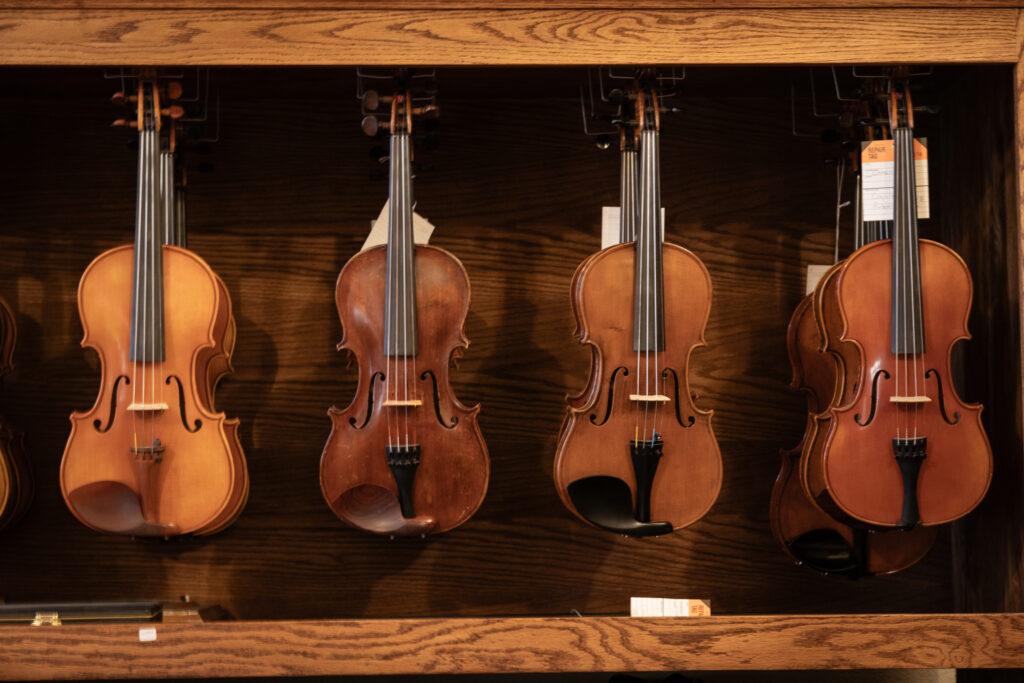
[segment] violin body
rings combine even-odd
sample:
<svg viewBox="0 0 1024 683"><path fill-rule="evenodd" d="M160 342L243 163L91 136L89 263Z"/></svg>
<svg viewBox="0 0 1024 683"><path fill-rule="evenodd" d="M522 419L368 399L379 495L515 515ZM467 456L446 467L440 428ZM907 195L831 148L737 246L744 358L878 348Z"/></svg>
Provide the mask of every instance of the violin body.
<svg viewBox="0 0 1024 683"><path fill-rule="evenodd" d="M585 522L594 523L593 516L581 514L572 487L580 482L617 480L629 488L631 509L639 494L629 445L637 436L637 416L645 411L631 397L638 355L634 348L631 321L636 254L633 243L611 246L587 259L576 272L572 294L579 341L592 349L592 366L586 389L570 400L554 464L554 478L563 503ZM704 331L710 313L711 281L706 268L697 256L677 245L663 244L665 338L672 341L657 356L662 371L659 390L672 400L648 411L664 443L664 451L650 484L650 519L671 526L668 530L683 528L703 517L718 496L722 478L722 461L711 424L712 411L699 409L692 401L688 381L688 364L693 349L704 345Z"/></svg>
<svg viewBox="0 0 1024 683"><path fill-rule="evenodd" d="M245 468L237 438L237 422L211 410L202 395L209 386L210 371L206 363L230 309L216 277L207 264L193 252L174 246L162 246L164 355L162 362L133 362L130 355L133 261L132 245L111 249L96 258L83 274L77 297L84 332L83 346L95 349L101 361L101 390L91 410L71 415L72 429L60 467L61 491L71 511L82 523L99 531L144 536L212 533L234 518Z"/></svg>
<svg viewBox="0 0 1024 683"><path fill-rule="evenodd" d="M971 511L986 494L992 475L992 453L981 422L981 406L964 403L957 394L950 369L953 344L969 338L967 324L973 292L969 270L956 252L934 241L919 240L924 353L896 358L890 347L890 318L888 302L892 300L892 240L870 243L851 256L838 276L836 297L842 321L840 341L853 343L858 349L856 390L849 402L831 408L831 422L820 465L827 499L846 514L867 524L882 527L904 526L907 516L903 474L894 454L897 421L928 440L915 485L918 524L937 525L955 520ZM912 392L919 397L909 409L894 401L897 377L904 387L900 395Z"/></svg>
<svg viewBox="0 0 1024 683"><path fill-rule="evenodd" d="M33 496L32 473L24 447L22 435L0 419L0 530L18 521L30 504ZM13 370L13 355L16 342L16 322L13 312L4 300L0 298L0 377Z"/></svg>
<svg viewBox="0 0 1024 683"><path fill-rule="evenodd" d="M468 520L483 502L489 479L489 455L477 422L479 406L467 407L456 398L449 383L449 366L469 344L462 331L470 302L469 280L461 263L450 253L434 246L414 245L418 353L400 362L385 353L385 285L387 269L386 248L380 245L357 254L343 268L337 281L336 300L344 337L338 348L348 350L358 363L358 382L354 400L344 409L331 408L332 430L321 459L320 474L322 494L334 513L351 526L375 533L394 535L418 535L448 531ZM386 454L390 443L406 443L418 443L421 455L409 491L400 491ZM386 406L388 376L397 373L393 380L404 382L421 406ZM409 495L415 514L403 514L402 495Z"/></svg>
<svg viewBox="0 0 1024 683"><path fill-rule="evenodd" d="M908 532L874 533L842 523L818 507L806 493L799 477L801 456L818 442L818 414L827 413L845 383L841 359L822 349L820 332L815 315L816 296L812 294L802 299L794 311L788 327L787 344L793 374L791 385L807 395L808 417L804 436L797 448L781 451L780 472L773 486L770 510L771 529L777 541L794 561L826 574L837 574L851 577L892 573L909 567L924 557L933 545L937 530L933 528L918 528ZM827 286L829 279L828 273L822 281Z"/></svg>

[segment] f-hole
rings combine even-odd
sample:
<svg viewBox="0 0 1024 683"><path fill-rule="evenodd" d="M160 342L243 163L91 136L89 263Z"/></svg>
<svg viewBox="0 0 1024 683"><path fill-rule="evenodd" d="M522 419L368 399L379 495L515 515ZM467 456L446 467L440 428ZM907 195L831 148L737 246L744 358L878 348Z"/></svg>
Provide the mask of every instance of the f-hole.
<svg viewBox="0 0 1024 683"><path fill-rule="evenodd" d="M437 379L433 371L428 369L424 371L420 374L420 381L430 378L432 385L434 404L435 415L437 420L441 426L447 429L453 429L458 423L458 416L452 416L450 422L445 420L441 412L439 390Z"/></svg>
<svg viewBox="0 0 1024 683"><path fill-rule="evenodd" d="M695 416L691 415L684 421L681 415L681 411L679 397L679 381L677 373L674 368L665 368L661 374L663 380L667 379L670 372L673 379L674 389L674 403L677 422L684 428L690 428L695 422Z"/></svg>
<svg viewBox="0 0 1024 683"><path fill-rule="evenodd" d="M102 426L102 421L98 418L93 421L93 425L96 430L101 433L105 433L110 430L114 422L116 411L119 385L123 381L126 386L131 384L129 377L125 375L121 375L116 378L112 389L109 407L109 412L106 426Z"/></svg>
<svg viewBox="0 0 1024 683"><path fill-rule="evenodd" d="M610 416L612 409L614 398L614 387L617 375L621 371L623 376L629 376L629 370L624 366L619 366L613 370L609 379L608 386L608 393L605 414L599 421L596 413L591 414L589 418L591 423L597 426L601 426L606 423Z"/></svg>
<svg viewBox="0 0 1024 683"><path fill-rule="evenodd" d="M935 377L938 389L938 399L940 411L943 418L948 424L953 425L957 424L961 419L958 411L953 411L953 420L948 416L944 400L943 382L939 373L935 368L926 370L925 375L926 380L931 374Z"/></svg>
<svg viewBox="0 0 1024 683"><path fill-rule="evenodd" d="M199 419L194 420L193 425L195 426L190 425L186 412L185 401L185 394L182 381L175 375L166 377L165 384L170 385L172 380L176 382L178 390L179 408L181 420L185 429L191 433L197 432L202 426L203 422Z"/></svg>
<svg viewBox="0 0 1024 683"><path fill-rule="evenodd" d="M872 390L870 412L866 421L862 421L860 413L854 415L855 422L862 427L867 426L873 422L877 410L878 390L878 383L880 378L890 379L890 375L886 370L880 369L874 375L872 381Z"/></svg>
<svg viewBox="0 0 1024 683"><path fill-rule="evenodd" d="M362 429L367 425L372 416L375 399L375 385L378 380L385 380L385 374L379 371L374 373L371 377L368 395L368 402L365 417L361 424L357 424L357 420L353 417L349 418L350 425L356 429Z"/></svg>

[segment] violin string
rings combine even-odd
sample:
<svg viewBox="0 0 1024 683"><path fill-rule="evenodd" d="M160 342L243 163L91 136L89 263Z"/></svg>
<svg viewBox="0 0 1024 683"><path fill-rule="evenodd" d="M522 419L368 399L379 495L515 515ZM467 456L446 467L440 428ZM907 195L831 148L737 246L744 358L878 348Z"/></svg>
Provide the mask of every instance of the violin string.
<svg viewBox="0 0 1024 683"><path fill-rule="evenodd" d="M142 228L144 192L144 171L145 167L144 146L144 132L140 130L139 151L137 177L136 230L134 252L132 331L132 365L131 374L132 395L131 404L136 404L138 400L138 367L140 356L140 335L139 298L142 294L141 288L142 254ZM138 427L136 411L131 411L133 443L132 447L138 447Z"/></svg>
<svg viewBox="0 0 1024 683"><path fill-rule="evenodd" d="M644 299L645 318L643 347L644 351L644 396L650 396L651 342L651 298L650 283L652 274L651 265L651 234L652 228L651 213L651 172L652 158L650 142L650 132L646 129L643 133L644 145L644 161L646 186L645 191L645 212L644 249L644 276L642 280L642 287ZM650 402L644 400L644 439L647 440Z"/></svg>
<svg viewBox="0 0 1024 683"><path fill-rule="evenodd" d="M408 383L410 346L408 325L409 317L409 253L409 240L412 236L404 232L401 243L402 253L402 287L403 305L402 309L403 363L403 400L408 401L410 397ZM408 133L403 133L402 138L402 162L401 175L399 179L401 186L401 218L400 229L405 230L406 207L409 200L407 195L408 151ZM412 407L407 405L404 411L406 448L410 446L409 429L409 418Z"/></svg>
<svg viewBox="0 0 1024 683"><path fill-rule="evenodd" d="M652 376L653 382L658 394L664 394L659 371L659 365L661 344L660 325L663 321L659 319L659 285L661 273L662 239L662 222L660 206L660 134L656 128L651 131L652 145L652 224L654 228L651 238L652 282L653 313L654 321L652 333L654 338L653 355L654 372ZM653 413L654 411L651 440L657 437L658 420L661 410L661 402L654 402ZM652 98L656 107L658 102Z"/></svg>
<svg viewBox="0 0 1024 683"><path fill-rule="evenodd" d="M415 249L412 218L412 189L411 166L412 158L410 131L406 131L403 137L403 170L401 179L403 186L402 220L405 237L403 241L403 252L404 272L409 284L402 289L407 293L409 312L412 316L412 321L416 320L414 307L416 303L414 261ZM407 338L407 348L410 343L408 339L410 332L413 338L411 343L412 385L412 400L418 400L417 385L417 368L416 357L418 349L416 343L416 327L413 323L412 330L408 329L409 316L407 314L405 323L407 327L405 334ZM412 444L418 443L417 424L415 417L419 412L413 413L413 405L407 409L407 415L412 414ZM411 102L406 101L406 107L411 106Z"/></svg>
<svg viewBox="0 0 1024 683"><path fill-rule="evenodd" d="M918 310L919 252L916 230L917 225L915 161L913 129L907 127L907 147L905 155L905 188L909 220L908 227L908 261L910 277L910 289L912 296L911 326L913 351L914 396L919 396L919 373L918 342L919 338L918 321ZM913 439L918 438L918 416L920 411L919 404L914 403L913 412Z"/></svg>
<svg viewBox="0 0 1024 683"><path fill-rule="evenodd" d="M392 315L396 308L393 304L394 292L394 262L393 255L395 243L394 235L395 227L395 203L397 199L394 190L396 144L395 134L391 135L390 142L389 169L389 200L387 217L388 221L386 236L387 241L385 249L386 253L385 322L386 333L385 346L385 359L386 369L384 381L384 403L397 399L397 395L392 396L393 376L391 369L392 357L395 352L394 338L396 326ZM383 410L386 415L388 430L388 449L393 449L395 444L393 431L392 408L384 405Z"/></svg>
<svg viewBox="0 0 1024 683"><path fill-rule="evenodd" d="M143 404L148 403L149 348L149 294L151 273L149 269L150 260L149 253L149 194L150 172L149 154L150 150L150 134L148 128L142 136L140 152L144 159L142 171L144 179L143 213L142 230L142 271L143 287L140 293L142 300L142 326L143 330L142 341L142 367L143 375L142 400ZM142 416L146 446L149 442L149 431L150 427L147 413L142 411Z"/></svg>
<svg viewBox="0 0 1024 683"><path fill-rule="evenodd" d="M148 358L150 370L150 391L149 402L154 405L157 401L157 376L156 297L158 284L156 280L157 271L156 262L159 246L156 231L156 207L153 199L156 182L156 153L158 133L154 130L148 133L149 140L148 161L149 191L147 195L150 199L147 203L147 234L150 280L148 289L150 334L147 340L149 348ZM156 429L155 421L156 414L146 411L150 428L150 433L147 445L151 446L155 443ZM160 115L154 111L154 116Z"/></svg>
<svg viewBox="0 0 1024 683"><path fill-rule="evenodd" d="M645 165L647 156L641 140L641 146L639 152L640 184L639 218L634 243L634 268L639 270L639 282L644 282L644 264L643 253L644 226L646 206L645 181ZM635 377L637 395L641 395L641 355L643 343L643 332L639 327L640 317L639 312L643 310L643 296L644 288L641 284L636 293L634 320L637 328L634 332L637 338L636 349L637 355ZM630 406L636 413L634 433L634 441L640 441L640 435L639 406Z"/></svg>

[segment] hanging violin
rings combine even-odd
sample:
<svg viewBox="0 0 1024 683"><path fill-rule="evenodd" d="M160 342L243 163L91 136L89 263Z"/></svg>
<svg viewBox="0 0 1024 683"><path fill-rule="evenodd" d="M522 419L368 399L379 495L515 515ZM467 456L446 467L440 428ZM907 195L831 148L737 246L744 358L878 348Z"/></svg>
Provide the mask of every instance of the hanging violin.
<svg viewBox="0 0 1024 683"><path fill-rule="evenodd" d="M339 348L349 350L359 367L356 396L346 409L330 409L332 428L320 465L321 490L329 507L343 522L366 531L390 536L436 534L455 528L470 518L482 503L489 481L489 458L477 421L479 406L467 407L457 400L449 383L449 367L454 357L469 345L462 330L471 300L467 273L457 257L438 247L414 244L411 139L414 115L434 106L414 107L408 89L381 100L390 103L390 119L376 124L390 131L388 228L386 245L365 249L347 262L337 280L336 299L343 335Z"/></svg>
<svg viewBox="0 0 1024 683"><path fill-rule="evenodd" d="M0 530L12 524L22 516L30 504L33 494L31 467L24 449L22 435L0 418ZM13 357L17 334L15 317L8 304L0 297L0 379L13 369Z"/></svg>
<svg viewBox="0 0 1024 683"><path fill-rule="evenodd" d="M592 348L592 367L586 390L570 401L554 464L554 482L565 505L586 523L628 536L656 536L690 525L704 515L716 499L721 485L722 461L711 426L711 413L694 406L688 384L689 361L692 350L704 344L703 335L710 311L711 287L709 272L697 256L682 247L664 242L660 211L659 100L655 88L636 87L634 123L639 137L639 210L635 241L610 246L584 261L576 271L572 293L578 338ZM626 206L620 215L630 216Z"/></svg>
<svg viewBox="0 0 1024 683"><path fill-rule="evenodd" d="M234 425L221 413L213 412L201 397L210 372L201 359L218 343L217 337L229 307L216 275L195 252L161 243L160 132L163 116L179 113L174 107L160 108L161 91L153 72L141 73L134 98L122 98L135 103L139 145L135 244L114 248L98 256L83 273L77 297L84 333L83 346L95 349L101 361L101 390L91 410L71 414L72 428L61 464L61 491L71 513L84 524L99 531L138 536L163 536L213 533L230 521L242 473L232 446Z"/></svg>
<svg viewBox="0 0 1024 683"><path fill-rule="evenodd" d="M825 414L842 393L844 377L840 360L822 348L820 332L815 317L814 294L802 298L792 315L787 332L787 347L792 369L791 386L806 393L808 412L804 436L795 448L782 451L780 472L773 486L770 508L770 520L773 534L783 549L798 563L823 573L841 575L852 578L890 573L902 570L918 561L931 549L937 529L921 527L905 533L876 533L859 526L850 526L835 519L821 509L806 495L799 476L801 456L818 442L818 416ZM855 154L851 158L855 181L854 250L859 249L864 243L882 239L884 227L878 222L863 222L861 211L861 184Z"/></svg>
<svg viewBox="0 0 1024 683"><path fill-rule="evenodd" d="M853 396L847 403L833 407L826 442L811 467L819 473L807 480L818 504L860 523L883 528L908 528L949 523L969 513L985 496L992 476L992 454L981 420L982 406L961 401L952 380L952 346L969 337L967 322L972 301L972 280L966 264L950 247L918 237L912 105L908 82L901 80L890 89L889 116L894 139L895 171L893 238L869 244L848 258L835 277L835 312L827 322L837 343L853 349Z"/></svg>

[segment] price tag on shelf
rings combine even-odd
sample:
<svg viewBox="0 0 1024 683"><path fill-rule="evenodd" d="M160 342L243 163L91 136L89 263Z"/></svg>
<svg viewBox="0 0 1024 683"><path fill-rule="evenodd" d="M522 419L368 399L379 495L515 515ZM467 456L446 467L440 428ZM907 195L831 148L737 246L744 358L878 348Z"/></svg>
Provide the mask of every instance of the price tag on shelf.
<svg viewBox="0 0 1024 683"><path fill-rule="evenodd" d="M861 163L862 173L862 212L864 221L878 221L893 220L894 202L894 140L878 140L862 143ZM928 219L930 215L927 139L921 138L914 141L915 172L917 212L919 219Z"/></svg>
<svg viewBox="0 0 1024 683"><path fill-rule="evenodd" d="M139 642L155 642L157 639L157 629L154 627L143 627L139 629L138 634Z"/></svg>
<svg viewBox="0 0 1024 683"><path fill-rule="evenodd" d="M654 597L631 597L630 612L630 617L688 617L711 616L710 600L653 598Z"/></svg>

